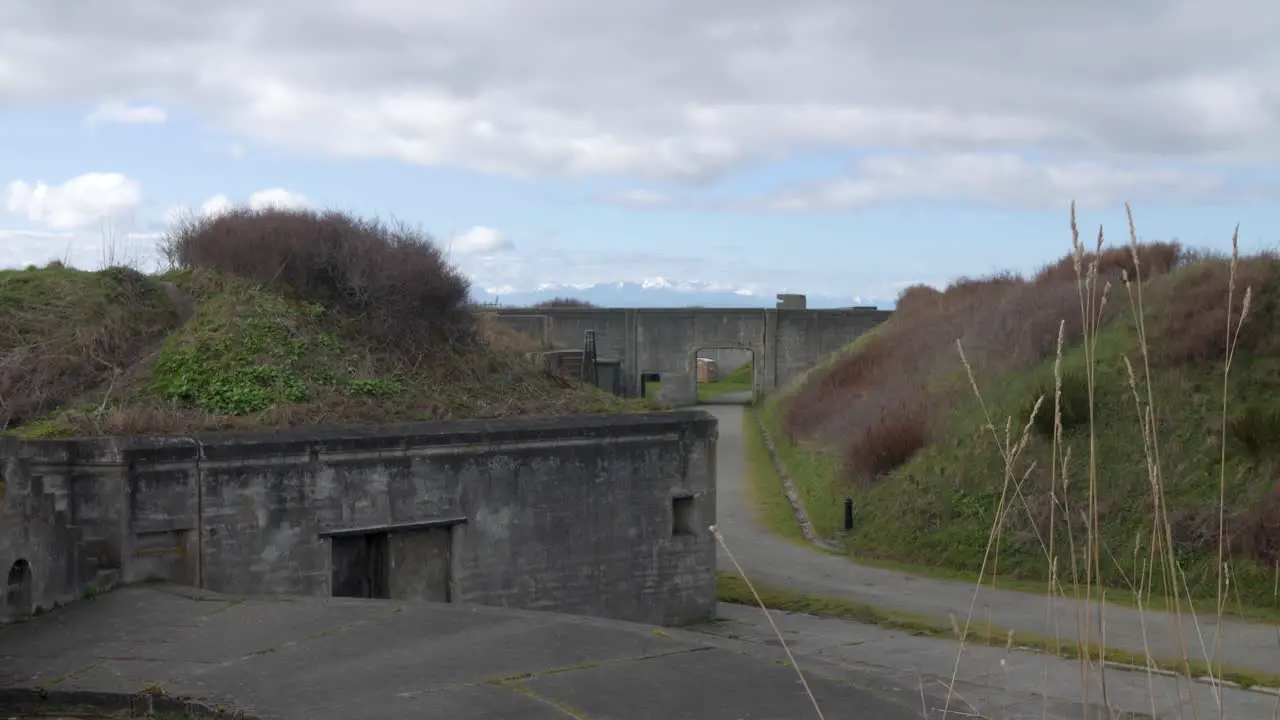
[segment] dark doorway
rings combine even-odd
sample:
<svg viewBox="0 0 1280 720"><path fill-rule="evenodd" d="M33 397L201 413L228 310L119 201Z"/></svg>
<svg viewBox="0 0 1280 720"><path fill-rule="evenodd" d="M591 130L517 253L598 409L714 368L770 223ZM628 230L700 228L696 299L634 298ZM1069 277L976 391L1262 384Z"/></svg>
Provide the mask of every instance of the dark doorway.
<svg viewBox="0 0 1280 720"><path fill-rule="evenodd" d="M370 533L357 535L332 537L332 569L331 594L335 597L348 597L378 599L390 599L388 554L389 546L388 533Z"/></svg>
<svg viewBox="0 0 1280 720"><path fill-rule="evenodd" d="M4 599L3 614L6 620L20 619L33 613L33 579L30 564L24 559L19 559L13 563L8 572Z"/></svg>
<svg viewBox="0 0 1280 720"><path fill-rule="evenodd" d="M640 374L639 381L639 389L640 397L648 397L652 395L656 395L660 388L661 380L661 374L654 372L645 372Z"/></svg>

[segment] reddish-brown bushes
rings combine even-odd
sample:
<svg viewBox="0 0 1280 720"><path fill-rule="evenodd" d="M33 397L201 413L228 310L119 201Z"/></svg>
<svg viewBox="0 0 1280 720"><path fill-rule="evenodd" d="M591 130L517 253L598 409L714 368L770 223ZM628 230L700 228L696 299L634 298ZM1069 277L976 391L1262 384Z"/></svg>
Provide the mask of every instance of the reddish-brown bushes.
<svg viewBox="0 0 1280 720"><path fill-rule="evenodd" d="M930 285L918 284L907 287L900 292L896 300L895 313L899 315L933 311L937 308L943 293Z"/></svg>
<svg viewBox="0 0 1280 720"><path fill-rule="evenodd" d="M1240 261L1237 267L1234 295L1229 299L1230 265L1228 260L1210 260L1188 268L1161 294L1148 300L1147 304L1160 310L1149 327L1153 353L1159 360L1175 363L1193 363L1223 358L1226 350L1228 301L1231 305L1231 327L1240 329L1238 349L1242 352L1254 351L1275 334L1271 322L1277 315L1275 306L1280 299L1280 258L1264 255ZM1244 295L1248 287L1252 289L1250 320L1239 327Z"/></svg>
<svg viewBox="0 0 1280 720"><path fill-rule="evenodd" d="M1179 265L1182 248L1179 243L1145 243L1138 246L1139 267L1135 270L1132 248L1128 246L1105 248L1100 254L1085 253L1082 259L1081 273L1096 259L1098 276L1102 282L1118 282L1126 272L1131 280L1140 276L1144 280L1169 273ZM1073 254L1067 256L1041 269L1034 280L1038 283L1051 280L1076 282L1078 275Z"/></svg>
<svg viewBox="0 0 1280 720"><path fill-rule="evenodd" d="M875 381L885 359L889 345L878 336L869 339L859 351L841 359L817 373L799 388L796 394L788 398L784 406L784 431L793 439L815 435L822 424L828 421L837 405L847 403Z"/></svg>
<svg viewBox="0 0 1280 720"><path fill-rule="evenodd" d="M442 343L471 341L475 332L475 319L469 307L469 280L446 261L442 252L428 237L405 226L387 226L375 220L358 219L344 213L273 209L263 210L237 209L211 217L190 218L178 224L162 246L167 257L176 267L209 269L284 289L298 296L359 317L355 331L378 346L405 353L427 352Z"/></svg>
<svg viewBox="0 0 1280 720"><path fill-rule="evenodd" d="M899 298L906 305L859 350L812 377L783 405L783 426L788 435L838 447L843 451L850 470L857 475L875 477L906 461L927 441L931 426L959 400L970 397L955 343L960 340L974 372L981 378L998 377L1035 366L1054 354L1060 327L1065 322L1065 341L1068 346L1081 340L1081 303L1073 260L1070 256L1046 268L1031 282L1008 272L984 278L959 278L941 292L925 286L908 287ZM1139 254L1144 279L1174 269L1181 249L1175 244L1140 245ZM1100 286L1126 268L1132 273L1132 253L1128 247L1103 250L1099 260ZM1104 323L1128 310L1123 300L1114 296L1105 308Z"/></svg>
<svg viewBox="0 0 1280 720"><path fill-rule="evenodd" d="M878 420L852 439L846 450L846 466L856 476L865 481L872 481L906 463L911 457L928 443L930 417L926 406L919 398L905 403L901 406L883 411Z"/></svg>

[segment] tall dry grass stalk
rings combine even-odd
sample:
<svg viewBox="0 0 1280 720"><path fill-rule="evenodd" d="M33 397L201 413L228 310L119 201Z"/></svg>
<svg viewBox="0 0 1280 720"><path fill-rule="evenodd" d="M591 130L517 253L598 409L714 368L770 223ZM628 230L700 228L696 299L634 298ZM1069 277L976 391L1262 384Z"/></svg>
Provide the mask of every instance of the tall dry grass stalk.
<svg viewBox="0 0 1280 720"><path fill-rule="evenodd" d="M818 720L825 720L823 712L785 638L781 631L777 626L765 603L756 590L754 585L730 549L720 529L713 524L709 529L713 536L724 551L747 586L769 623L775 635L796 672L802 686L813 707Z"/></svg>
<svg viewBox="0 0 1280 720"><path fill-rule="evenodd" d="M1093 254L1087 254L1079 235L1074 202L1071 208L1072 255L1079 302L1089 407L1088 454L1084 469L1088 483L1083 508L1073 508L1071 494L1073 467L1070 447L1064 442L1062 388L1065 317L1059 326L1054 367L1053 426L1049 538L1039 537L1049 569L1045 624L1056 623L1056 600L1067 595L1061 575L1061 550L1055 539L1058 516L1066 517L1070 586L1082 612L1077 617L1076 642L1084 651L1079 654L1083 701L1090 704L1090 672L1097 667L1104 706L1108 706L1106 666L1106 595L1102 575L1102 553L1115 557L1101 537L1099 502L1107 488L1100 483L1095 415L1097 381L1097 342L1111 287L1098 273L1104 234L1099 229ZM1189 614L1213 680L1222 676L1221 632L1212 654L1203 641L1185 575L1177 560L1165 492L1158 425L1159 411L1153 386L1150 345L1148 341L1139 246L1131 208L1126 204L1133 274L1125 271L1122 276L1139 349L1143 379L1139 380L1130 357L1123 358L1141 434L1152 512L1147 558L1136 557L1142 542L1135 543L1135 570L1130 583L1137 597L1144 647L1149 649L1147 612L1157 571L1168 594L1163 604L1172 609L1170 620L1178 639L1182 665L1181 682L1185 682L1193 713L1198 719L1189 647L1182 631L1185 612ZM1021 487L1034 468L1034 462L1020 472L1019 459L1029 440L1031 428L1045 398L1040 396L1020 434L1013 434L1014 419L1006 418L1002 432L991 415L961 340L955 342L972 390L983 410L987 429L994 438L1004 464L1003 483L973 599L962 631L951 683L954 688L974 607L988 572L994 585L999 558L999 540L1011 505L1019 503L1032 513ZM1232 239L1225 331L1226 359L1223 375L1222 439L1219 471L1217 621L1220 628L1230 588L1230 567L1226 552L1226 445L1228 429L1228 395L1232 362L1252 300L1252 288L1246 286L1238 315L1235 310L1239 256L1238 228ZM1152 678L1155 662L1147 649L1147 674L1152 716L1157 713ZM1071 525L1077 512L1084 522L1084 537L1077 539ZM1212 684L1221 718L1224 712L1221 692Z"/></svg>

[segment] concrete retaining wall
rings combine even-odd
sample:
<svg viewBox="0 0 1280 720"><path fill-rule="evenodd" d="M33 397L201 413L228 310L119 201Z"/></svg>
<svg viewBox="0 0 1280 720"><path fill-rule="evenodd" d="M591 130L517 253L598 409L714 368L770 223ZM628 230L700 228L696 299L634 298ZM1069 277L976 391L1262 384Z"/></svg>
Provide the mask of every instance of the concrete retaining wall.
<svg viewBox="0 0 1280 720"><path fill-rule="evenodd" d="M30 565L26 594L7 592L0 618L75 599L98 582L161 579L223 592L415 598L567 612L654 623L677 624L707 619L714 612L715 544L707 528L715 522L715 419L699 411L657 414L415 424L368 430L292 430L269 434L215 434L186 439L111 439L76 441L0 441L5 492L0 504L0 569Z"/></svg>
<svg viewBox="0 0 1280 720"><path fill-rule="evenodd" d="M502 322L547 344L571 348L581 347L586 330L595 330L598 355L621 360L623 394L634 397L640 394L640 377L648 372L661 374L661 398L676 407L696 403L695 353L702 348L729 348L754 352L754 390L758 398L816 365L823 358L887 319L892 312L868 308L829 310L668 308L549 308L545 309L501 309L496 312Z"/></svg>

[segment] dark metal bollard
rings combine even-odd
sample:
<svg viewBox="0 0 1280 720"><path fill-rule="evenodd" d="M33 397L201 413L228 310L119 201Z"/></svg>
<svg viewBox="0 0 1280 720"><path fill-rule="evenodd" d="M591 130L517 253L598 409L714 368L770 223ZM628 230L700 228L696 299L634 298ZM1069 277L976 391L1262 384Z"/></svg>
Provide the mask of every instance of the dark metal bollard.
<svg viewBox="0 0 1280 720"><path fill-rule="evenodd" d="M844 530L852 530L854 525L853 516L853 498L845 498L844 503Z"/></svg>

